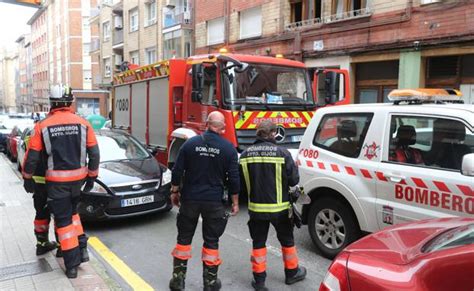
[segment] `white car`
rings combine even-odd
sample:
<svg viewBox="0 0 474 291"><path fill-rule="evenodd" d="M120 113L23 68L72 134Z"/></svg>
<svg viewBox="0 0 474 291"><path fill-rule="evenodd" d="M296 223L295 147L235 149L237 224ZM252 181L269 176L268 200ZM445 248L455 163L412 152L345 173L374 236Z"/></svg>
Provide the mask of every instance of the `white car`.
<svg viewBox="0 0 474 291"><path fill-rule="evenodd" d="M373 104L338 106L319 109L315 114L306 131L300 146L297 158L301 177L300 184L312 199L312 203L302 208L304 222L308 224L309 232L314 243L324 256L332 258L347 245L358 238L365 232L373 232L391 225L423 219L456 216L474 217L474 105L455 104L459 96L453 96L447 90L420 89L416 90L396 90L390 94L394 104Z"/></svg>

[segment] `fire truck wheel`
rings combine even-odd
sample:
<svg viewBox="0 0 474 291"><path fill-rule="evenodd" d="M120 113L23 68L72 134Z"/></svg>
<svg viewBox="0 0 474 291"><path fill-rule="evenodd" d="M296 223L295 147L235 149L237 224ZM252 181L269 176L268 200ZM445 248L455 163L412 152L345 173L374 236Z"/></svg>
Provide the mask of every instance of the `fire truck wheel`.
<svg viewBox="0 0 474 291"><path fill-rule="evenodd" d="M315 200L311 207L308 218L308 228L312 241L321 252L322 255L327 258L332 259L343 249L349 244L360 237L360 230L355 216L349 206L337 199L325 197Z"/></svg>

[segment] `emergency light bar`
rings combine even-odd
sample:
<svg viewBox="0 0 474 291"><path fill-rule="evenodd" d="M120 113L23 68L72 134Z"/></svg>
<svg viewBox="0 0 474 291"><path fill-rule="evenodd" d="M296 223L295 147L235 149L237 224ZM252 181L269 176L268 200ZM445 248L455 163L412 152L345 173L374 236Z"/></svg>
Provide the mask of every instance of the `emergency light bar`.
<svg viewBox="0 0 474 291"><path fill-rule="evenodd" d="M417 89L397 89L390 92L387 98L397 104L401 102L416 103L432 103L443 102L462 103L462 94L460 91L453 89L432 89L421 88Z"/></svg>

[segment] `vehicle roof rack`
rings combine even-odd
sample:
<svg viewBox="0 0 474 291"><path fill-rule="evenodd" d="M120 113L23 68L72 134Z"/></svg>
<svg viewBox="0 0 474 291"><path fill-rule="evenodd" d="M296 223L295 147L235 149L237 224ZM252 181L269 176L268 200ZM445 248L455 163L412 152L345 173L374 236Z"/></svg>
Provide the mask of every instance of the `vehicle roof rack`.
<svg viewBox="0 0 474 291"><path fill-rule="evenodd" d="M444 104L448 103L463 104L462 95L460 91L453 89L437 89L420 88L416 89L396 89L390 92L387 98L395 104L393 105L398 105L402 103L409 104Z"/></svg>

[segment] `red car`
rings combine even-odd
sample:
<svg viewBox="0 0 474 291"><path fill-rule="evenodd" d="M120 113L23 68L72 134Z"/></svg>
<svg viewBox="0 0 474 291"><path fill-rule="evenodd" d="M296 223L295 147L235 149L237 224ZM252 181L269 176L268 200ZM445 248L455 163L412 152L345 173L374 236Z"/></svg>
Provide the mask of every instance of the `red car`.
<svg viewBox="0 0 474 291"><path fill-rule="evenodd" d="M474 218L443 218L420 221L391 227L365 237L351 244L335 258L320 286L320 291L335 290L367 291L372 290L424 290L437 291L474 290Z"/></svg>
<svg viewBox="0 0 474 291"><path fill-rule="evenodd" d="M14 126L11 132L7 137L6 144L7 155L13 163L14 162L15 162L18 156L17 148L18 142L20 138L23 131L28 125L24 124L26 125L18 125Z"/></svg>

